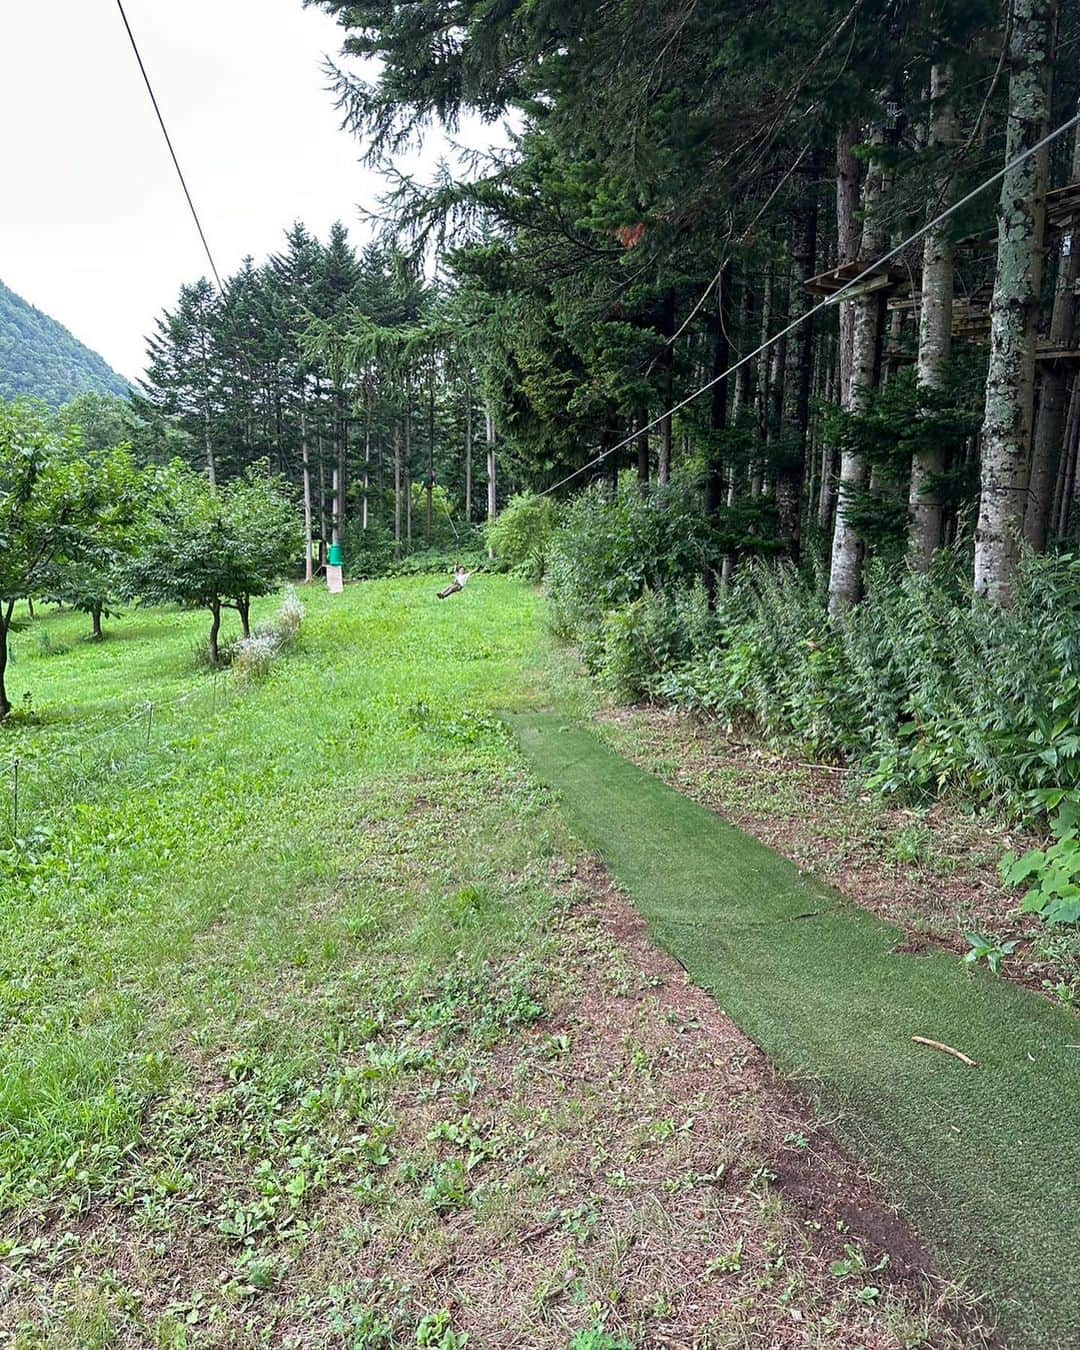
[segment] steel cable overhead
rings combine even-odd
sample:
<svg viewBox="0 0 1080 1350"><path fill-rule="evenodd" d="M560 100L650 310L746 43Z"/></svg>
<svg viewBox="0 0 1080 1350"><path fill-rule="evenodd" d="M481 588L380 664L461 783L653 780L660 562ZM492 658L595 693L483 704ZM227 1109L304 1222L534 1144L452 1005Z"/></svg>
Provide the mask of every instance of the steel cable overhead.
<svg viewBox="0 0 1080 1350"><path fill-rule="evenodd" d="M224 287L191 193L189 189L136 40L126 14L122 0L117 0L117 5L151 102L181 185L219 292L224 293Z"/></svg>

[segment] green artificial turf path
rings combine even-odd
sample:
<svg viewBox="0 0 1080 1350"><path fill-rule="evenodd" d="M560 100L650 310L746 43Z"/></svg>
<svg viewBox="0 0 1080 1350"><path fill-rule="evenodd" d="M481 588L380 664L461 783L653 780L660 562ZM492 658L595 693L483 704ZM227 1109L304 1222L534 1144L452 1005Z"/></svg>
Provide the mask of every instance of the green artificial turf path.
<svg viewBox="0 0 1080 1350"><path fill-rule="evenodd" d="M510 718L537 776L560 794L566 821L600 856L646 918L656 939L676 956L781 1070L810 1092L840 1138L901 1202L950 1274L967 1276L992 1299L1010 1346L1075 1347L1080 1339L1080 1027L1073 1015L983 970L972 970L949 954L903 955L903 933L799 872L794 865L622 758L590 731L548 713ZM977 1062L976 1069L911 1040L926 1036L961 1050Z"/></svg>

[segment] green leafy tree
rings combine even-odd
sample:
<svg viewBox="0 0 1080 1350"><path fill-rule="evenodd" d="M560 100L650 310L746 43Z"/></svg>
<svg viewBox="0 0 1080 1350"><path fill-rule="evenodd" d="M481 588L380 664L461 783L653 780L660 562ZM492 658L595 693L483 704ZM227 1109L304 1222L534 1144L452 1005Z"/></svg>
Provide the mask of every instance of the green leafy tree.
<svg viewBox="0 0 1080 1350"><path fill-rule="evenodd" d="M54 560L41 585L41 592L51 599L91 616L92 640L102 640L102 619L116 614L127 561L135 551L149 483L148 474L138 468L128 448L122 446L106 452L93 452L85 458L88 469L87 489L96 504L94 528L86 534L79 549Z"/></svg>
<svg viewBox="0 0 1080 1350"><path fill-rule="evenodd" d="M209 610L212 620L209 636L210 663L219 664L222 609L233 608L239 615L244 636L250 636L250 606L253 598L271 592L298 558L303 544L300 518L282 480L251 472L215 490L204 477L177 463L161 474L144 539L127 573L128 589L148 603L175 603Z"/></svg>
<svg viewBox="0 0 1080 1350"><path fill-rule="evenodd" d="M5 683L11 625L17 599L39 593L57 567L74 564L84 558L98 528L108 520L111 509L100 477L78 453L77 438L58 441L37 409L27 405L0 403L0 720L7 717L11 709Z"/></svg>

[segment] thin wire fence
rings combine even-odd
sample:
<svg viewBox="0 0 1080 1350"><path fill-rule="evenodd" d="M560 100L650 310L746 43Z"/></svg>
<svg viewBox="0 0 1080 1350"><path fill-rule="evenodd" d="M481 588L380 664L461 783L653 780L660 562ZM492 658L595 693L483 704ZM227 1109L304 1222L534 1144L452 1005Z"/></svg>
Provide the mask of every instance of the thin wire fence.
<svg viewBox="0 0 1080 1350"><path fill-rule="evenodd" d="M110 725L87 732L77 722L14 730L11 744L0 747L0 850L16 847L80 801L92 795L111 775L124 776L127 787L137 770L151 767L169 753L184 736L202 731L218 712L233 704L239 695L238 681L226 674L214 675L171 699L141 701Z"/></svg>

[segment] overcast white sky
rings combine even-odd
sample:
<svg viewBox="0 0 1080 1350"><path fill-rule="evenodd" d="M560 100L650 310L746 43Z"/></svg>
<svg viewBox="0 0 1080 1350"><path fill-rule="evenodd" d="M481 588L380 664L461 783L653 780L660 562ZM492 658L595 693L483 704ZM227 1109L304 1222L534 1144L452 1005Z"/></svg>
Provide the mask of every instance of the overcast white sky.
<svg viewBox="0 0 1080 1350"><path fill-rule="evenodd" d="M31 303L59 320L128 378L138 377L144 366L144 338L158 313L174 301L179 285L209 271L113 0L0 0L0 278ZM342 33L322 11L304 10L300 0L125 0L125 6L220 270L230 273L249 252L259 260L280 246L283 229L298 218L322 236L340 218L361 238L355 204L376 199L380 181L357 163L360 147L339 125L321 65L327 54L338 55ZM442 144L426 146L424 160L435 162Z"/></svg>

